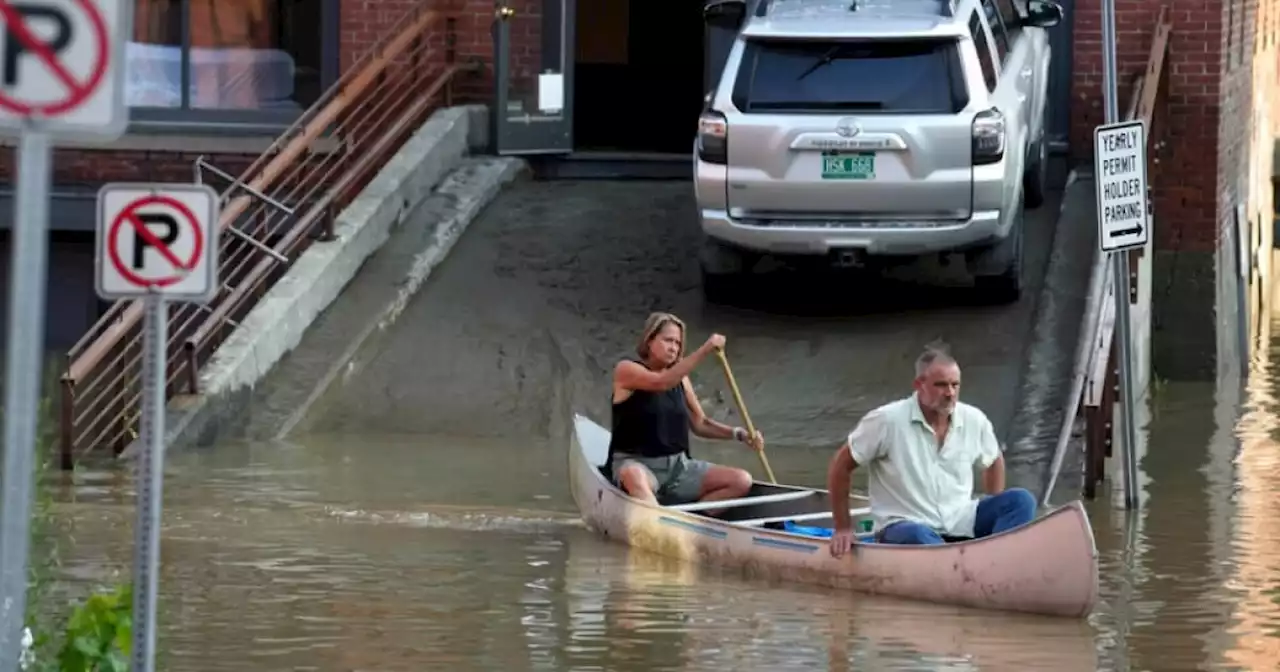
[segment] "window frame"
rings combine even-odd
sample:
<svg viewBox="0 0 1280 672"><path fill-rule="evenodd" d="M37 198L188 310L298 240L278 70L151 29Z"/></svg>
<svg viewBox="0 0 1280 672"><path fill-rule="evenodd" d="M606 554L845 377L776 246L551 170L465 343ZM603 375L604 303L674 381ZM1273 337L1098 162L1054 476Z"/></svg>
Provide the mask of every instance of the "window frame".
<svg viewBox="0 0 1280 672"><path fill-rule="evenodd" d="M293 124L307 108L295 111L194 108L190 107L190 51L191 33L190 18L191 0L182 0L180 6L182 33L181 80L179 84L184 107L129 107L129 123L126 133L144 132L149 133L239 135L276 135ZM341 37L340 0L319 0L321 19L320 89L323 95L340 77Z"/></svg>
<svg viewBox="0 0 1280 672"><path fill-rule="evenodd" d="M984 10L987 27L991 35L997 58L1002 68L1006 62L1012 47L1012 36L1008 33L1000 9L993 0L981 0Z"/></svg>
<svg viewBox="0 0 1280 672"><path fill-rule="evenodd" d="M846 41L835 38L829 41L821 40L796 39L785 37L762 36L749 38L744 46L734 80L731 98L736 108L747 114L793 115L834 114L868 116L904 114L933 115L949 115L957 113L968 105L971 97L966 82L963 60L960 50L960 41L946 37L938 38L920 38L919 42L929 43L946 48L943 56L951 89L948 94L952 99L952 110L943 111L893 110L838 110L821 106L809 108L799 106L792 108L772 108L754 109L751 100L757 73L759 54L775 45L817 45L824 48L847 45ZM888 40L870 39L868 43L895 43L901 40Z"/></svg>
<svg viewBox="0 0 1280 672"><path fill-rule="evenodd" d="M984 81L988 89L988 93L994 93L998 87L1001 79L1002 69L997 62L997 57L992 44L992 37L984 16L985 12L979 12L976 8L971 14L968 24L971 39L977 54Z"/></svg>

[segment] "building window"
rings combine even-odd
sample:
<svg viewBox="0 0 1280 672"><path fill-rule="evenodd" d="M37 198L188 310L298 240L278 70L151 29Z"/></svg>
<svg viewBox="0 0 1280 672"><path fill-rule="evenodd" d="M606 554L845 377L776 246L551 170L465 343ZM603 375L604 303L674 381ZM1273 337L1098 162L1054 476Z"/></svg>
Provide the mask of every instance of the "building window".
<svg viewBox="0 0 1280 672"><path fill-rule="evenodd" d="M337 77L338 49L337 0L136 0L133 37L126 45L126 96L133 121L212 126L253 124L271 127L289 123L314 103Z"/></svg>

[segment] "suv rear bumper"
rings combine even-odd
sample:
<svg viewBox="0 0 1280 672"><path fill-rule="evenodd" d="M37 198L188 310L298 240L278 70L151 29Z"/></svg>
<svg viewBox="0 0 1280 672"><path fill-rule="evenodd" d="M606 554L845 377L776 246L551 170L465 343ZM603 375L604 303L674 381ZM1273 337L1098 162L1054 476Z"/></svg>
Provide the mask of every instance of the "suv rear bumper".
<svg viewBox="0 0 1280 672"><path fill-rule="evenodd" d="M825 255L838 250L860 250L875 256L918 255L961 250L995 242L1002 238L1000 210L975 211L969 219L918 227L892 227L892 221L885 221L875 228L843 228L823 226L804 226L802 222L795 221L780 225L748 224L733 218L725 210L701 209L702 231L712 238L734 246L763 253L783 255Z"/></svg>

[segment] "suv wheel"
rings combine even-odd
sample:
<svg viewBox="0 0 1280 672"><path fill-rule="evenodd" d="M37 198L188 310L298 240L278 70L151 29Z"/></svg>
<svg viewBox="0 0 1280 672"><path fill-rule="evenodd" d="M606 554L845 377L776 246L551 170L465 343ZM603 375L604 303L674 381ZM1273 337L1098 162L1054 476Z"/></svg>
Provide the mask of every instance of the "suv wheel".
<svg viewBox="0 0 1280 672"><path fill-rule="evenodd" d="M975 275L975 290L985 302L996 304L1007 304L1016 302L1021 298L1023 286L1022 277L1024 222L1019 219L1006 239L995 246L989 253L1003 262L1003 270L995 275Z"/></svg>
<svg viewBox="0 0 1280 672"><path fill-rule="evenodd" d="M750 268L751 262L746 253L706 237L699 252L702 290L705 299L713 303L728 303L734 296L742 276Z"/></svg>
<svg viewBox="0 0 1280 672"><path fill-rule="evenodd" d="M1035 209L1044 203L1047 186L1048 159L1047 154L1048 141L1046 136L1042 136L1036 143L1028 159L1030 164L1024 174L1024 197L1026 207Z"/></svg>

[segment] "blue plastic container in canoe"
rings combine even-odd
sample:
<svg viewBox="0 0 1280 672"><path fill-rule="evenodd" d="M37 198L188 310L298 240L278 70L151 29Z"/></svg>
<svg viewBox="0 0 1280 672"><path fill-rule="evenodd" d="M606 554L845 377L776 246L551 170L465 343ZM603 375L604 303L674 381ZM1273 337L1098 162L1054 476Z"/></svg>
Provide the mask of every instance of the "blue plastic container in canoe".
<svg viewBox="0 0 1280 672"><path fill-rule="evenodd" d="M791 521L783 521L785 531L797 534L822 538L830 538L833 534L833 529L829 528L799 525Z"/></svg>
<svg viewBox="0 0 1280 672"><path fill-rule="evenodd" d="M819 538L828 538L832 537L834 532L832 528L800 525L792 521L783 521L784 530L788 532ZM863 520L858 523L859 533L857 536L858 540L863 543L869 543L874 540L874 536L870 533L873 526L872 521L868 520Z"/></svg>

